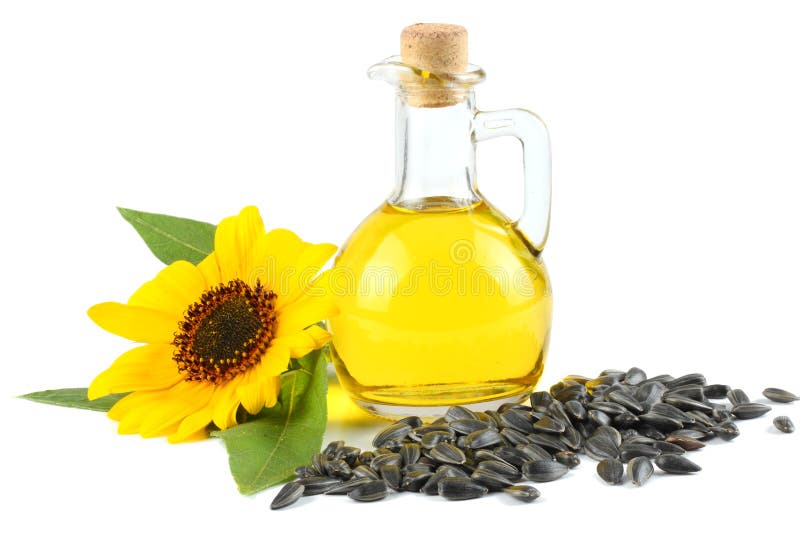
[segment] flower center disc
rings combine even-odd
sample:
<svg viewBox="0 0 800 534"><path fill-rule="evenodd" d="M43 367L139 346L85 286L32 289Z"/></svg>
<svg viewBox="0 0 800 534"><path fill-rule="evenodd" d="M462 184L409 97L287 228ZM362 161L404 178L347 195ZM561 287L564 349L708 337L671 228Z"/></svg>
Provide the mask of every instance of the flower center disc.
<svg viewBox="0 0 800 534"><path fill-rule="evenodd" d="M274 303L276 296L272 291L267 291L258 281L253 288L241 280L237 279L219 285L205 292L198 301L189 306L172 343L177 349L173 357L180 372L186 375L186 381L205 381L217 384L223 383L258 363L272 340L275 320Z"/></svg>

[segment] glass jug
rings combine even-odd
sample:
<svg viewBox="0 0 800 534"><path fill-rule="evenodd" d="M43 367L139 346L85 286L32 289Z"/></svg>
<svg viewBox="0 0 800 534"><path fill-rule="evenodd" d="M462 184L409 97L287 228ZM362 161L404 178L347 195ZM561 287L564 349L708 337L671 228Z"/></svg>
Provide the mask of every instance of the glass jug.
<svg viewBox="0 0 800 534"><path fill-rule="evenodd" d="M550 154L547 130L538 116L520 109L487 112L476 111L473 87L485 79L484 71L471 64L459 72L431 72L393 56L369 69L369 77L389 82L396 87L396 185L389 198L362 222L339 251L330 277L339 313L327 322L332 335L332 359L341 384L357 404L372 414L395 419L409 415L440 416L455 403L482 410L520 399L534 388L542 374L549 338L552 302L549 280L541 255L548 234L550 202ZM512 136L521 140L524 166L524 212L517 222L512 221L483 198L477 188L475 173L475 143L500 136Z"/></svg>

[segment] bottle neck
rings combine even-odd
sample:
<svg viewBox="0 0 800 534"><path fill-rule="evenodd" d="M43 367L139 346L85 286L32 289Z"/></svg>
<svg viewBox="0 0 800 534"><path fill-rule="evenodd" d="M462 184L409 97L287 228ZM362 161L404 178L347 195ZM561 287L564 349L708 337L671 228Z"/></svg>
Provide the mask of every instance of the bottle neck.
<svg viewBox="0 0 800 534"><path fill-rule="evenodd" d="M390 204L412 210L460 208L473 205L480 200L475 187L475 145L472 136L472 122L475 112L473 91L467 91L456 103L439 107L419 107L409 104L408 94L400 88L396 101L396 188L388 200Z"/></svg>

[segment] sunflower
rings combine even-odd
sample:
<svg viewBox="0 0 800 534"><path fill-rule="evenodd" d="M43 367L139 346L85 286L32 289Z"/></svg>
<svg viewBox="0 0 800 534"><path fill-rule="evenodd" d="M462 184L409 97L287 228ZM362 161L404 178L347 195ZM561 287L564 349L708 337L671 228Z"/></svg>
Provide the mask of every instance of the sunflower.
<svg viewBox="0 0 800 534"><path fill-rule="evenodd" d="M334 245L305 243L290 230L276 229L266 232L257 208L247 206L238 215L224 219L215 230L215 250L197 265L179 260L162 269L154 279L143 284L126 303L108 302L95 305L87 311L91 319L105 330L142 344L121 355L109 368L94 378L87 393L90 400L114 393L129 393L113 406L107 416L119 422L118 432L149 437L167 435L172 443L203 435L211 422L222 430L236 424L240 406L252 415L276 403L282 375L290 361L326 344L330 335L316 324L334 311L325 289L326 274L318 271L337 249Z"/></svg>

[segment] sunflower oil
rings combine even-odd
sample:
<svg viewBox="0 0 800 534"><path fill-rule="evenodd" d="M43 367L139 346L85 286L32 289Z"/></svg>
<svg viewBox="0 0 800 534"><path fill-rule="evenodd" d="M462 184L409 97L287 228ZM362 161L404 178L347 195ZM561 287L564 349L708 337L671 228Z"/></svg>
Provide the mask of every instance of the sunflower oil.
<svg viewBox="0 0 800 534"><path fill-rule="evenodd" d="M330 281L340 312L328 322L334 337L332 358L341 383L355 401L369 411L386 416L427 413L419 408L462 404L478 406L490 400L521 396L532 389L541 377L548 343L552 304L548 278L544 264L508 219L484 200L462 207L457 200L428 198L423 209L407 209L401 205L383 204L356 229L337 257Z"/></svg>

